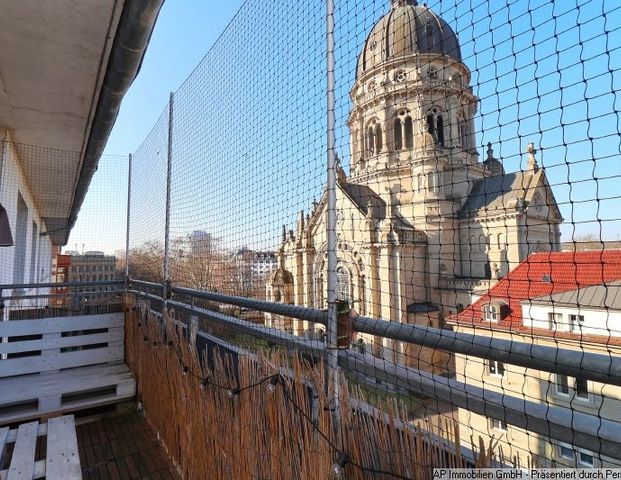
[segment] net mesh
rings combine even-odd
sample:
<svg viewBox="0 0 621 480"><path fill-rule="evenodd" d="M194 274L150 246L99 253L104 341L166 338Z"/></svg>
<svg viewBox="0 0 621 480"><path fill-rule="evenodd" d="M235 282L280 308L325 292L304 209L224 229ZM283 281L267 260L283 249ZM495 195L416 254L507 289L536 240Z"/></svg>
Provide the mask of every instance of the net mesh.
<svg viewBox="0 0 621 480"><path fill-rule="evenodd" d="M336 203L327 204L327 89L325 5L321 2L248 1L172 98L150 133L132 157L128 272L133 279L325 311L331 289L347 314L365 321L390 321L391 333L354 333L340 356L348 381L358 384L357 392L405 402L408 421L457 422L460 444L471 451L490 442L500 464L527 466L619 466L619 374L608 372L609 383L594 375L593 355L612 361L619 356L621 256L618 179L621 175L619 105L621 8L613 1L460 0L419 3L411 0L337 0L335 4ZM271 350L279 338L293 350L326 340L324 324L177 291L172 301L194 306L193 314L177 305L179 318L187 324L198 314L204 338L255 351ZM424 339L461 334L473 346L488 342L490 356L500 339L509 352L526 344L533 348L527 367L517 359L491 360L480 355L436 349L408 341L416 330ZM331 209L336 215L335 246L329 246L327 224ZM328 255L336 252L335 285L328 285ZM221 317L250 321L258 330L234 328ZM546 369L537 353L553 348L557 358ZM562 373L566 360L580 365L576 376ZM124 199L126 184L119 180L113 201ZM123 204L113 205L107 211L124 212Z"/></svg>

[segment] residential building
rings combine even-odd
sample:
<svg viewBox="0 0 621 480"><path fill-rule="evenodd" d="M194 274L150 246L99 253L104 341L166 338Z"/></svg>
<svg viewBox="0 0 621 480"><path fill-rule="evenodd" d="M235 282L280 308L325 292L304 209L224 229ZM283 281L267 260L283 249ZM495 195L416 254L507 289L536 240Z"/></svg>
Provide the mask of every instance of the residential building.
<svg viewBox="0 0 621 480"><path fill-rule="evenodd" d="M621 250L608 250L601 252L589 251L577 252L534 253L478 300L458 314L447 318L447 322L458 332L473 333L516 342L575 350L577 355L588 352L610 355L621 355ZM594 417L621 423L621 387L554 374L464 355L456 355L455 364L457 380L546 405L570 406L573 411L589 413ZM506 458L513 459L521 465L588 467L619 466L618 461L600 456L595 452L552 441L527 430L459 409L462 441L480 437L497 440Z"/></svg>
<svg viewBox="0 0 621 480"><path fill-rule="evenodd" d="M120 2L103 0L96 2L9 2L3 6L0 18L0 69L2 73L0 103L0 205L5 209L14 245L0 248L0 284L24 284L47 283L52 281L53 248L66 244L116 117L122 98L138 72L161 2ZM4 289L3 295L38 293L27 289ZM31 301L33 307L42 306L43 299L35 300L19 300L21 307Z"/></svg>

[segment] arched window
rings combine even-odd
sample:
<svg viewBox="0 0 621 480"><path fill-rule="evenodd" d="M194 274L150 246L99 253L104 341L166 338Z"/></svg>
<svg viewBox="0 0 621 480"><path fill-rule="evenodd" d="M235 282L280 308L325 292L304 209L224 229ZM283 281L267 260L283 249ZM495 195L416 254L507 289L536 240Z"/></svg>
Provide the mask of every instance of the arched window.
<svg viewBox="0 0 621 480"><path fill-rule="evenodd" d="M374 155L375 153L375 133L374 129L371 125L367 130L367 148L369 155Z"/></svg>
<svg viewBox="0 0 621 480"><path fill-rule="evenodd" d="M375 128L375 149L376 153L382 152L381 151L383 146L383 138L381 126L378 123Z"/></svg>
<svg viewBox="0 0 621 480"><path fill-rule="evenodd" d="M394 144L395 150L401 150L403 146L402 131L402 127L401 120L398 118L394 120Z"/></svg>
<svg viewBox="0 0 621 480"><path fill-rule="evenodd" d="M406 149L412 149L413 145L413 123L411 117L407 116L405 119L404 125L404 129L405 143Z"/></svg>
<svg viewBox="0 0 621 480"><path fill-rule="evenodd" d="M486 240L484 235L482 234L480 234L478 238L479 247L479 251L481 252L485 252L486 248Z"/></svg>
<svg viewBox="0 0 621 480"><path fill-rule="evenodd" d="M444 127L444 120L442 115L437 108L433 108L427 115L427 128L428 132L434 137L436 143L441 146L445 146Z"/></svg>
<svg viewBox="0 0 621 480"><path fill-rule="evenodd" d="M336 295L338 300L345 301L350 301L350 287L351 283L350 280L350 275L347 269L343 267L339 267L336 272L337 276Z"/></svg>
<svg viewBox="0 0 621 480"><path fill-rule="evenodd" d="M499 233L497 237L497 243L498 249L504 249L505 247L505 238L503 233Z"/></svg>
<svg viewBox="0 0 621 480"><path fill-rule="evenodd" d="M436 120L436 128L437 142L439 145L443 146L445 145L444 136L444 127L443 118L441 115L437 115Z"/></svg>
<svg viewBox="0 0 621 480"><path fill-rule="evenodd" d="M432 135L435 139L436 138L435 131L436 127L435 126L435 122L434 117L432 114L428 114L427 117L427 127L428 133Z"/></svg>

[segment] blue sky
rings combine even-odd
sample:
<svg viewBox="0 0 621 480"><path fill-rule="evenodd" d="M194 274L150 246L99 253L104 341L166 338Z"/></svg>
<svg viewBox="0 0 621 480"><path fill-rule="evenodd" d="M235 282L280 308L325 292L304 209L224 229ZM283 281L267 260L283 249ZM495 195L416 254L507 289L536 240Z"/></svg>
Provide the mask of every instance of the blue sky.
<svg viewBox="0 0 621 480"><path fill-rule="evenodd" d="M242 2L217 2L166 0L140 74L126 97L106 150L109 155L135 151L133 192L132 245L163 238L163 218L168 91L176 90L171 235L181 236L198 229L213 232L228 247L267 248L277 244L282 223L293 224L298 210L305 209L320 195L325 176L325 79L323 2L259 1L249 0L213 48L215 42ZM621 175L619 123L620 100L615 93L621 86L621 7L613 0L588 0L553 2L545 0L516 0L503 3L483 0L428 2L459 35L464 61L472 72L472 85L481 102L475 121L479 151L483 157L485 143L492 142L507 171L524 169L526 144L534 142L564 217L563 241L585 232L615 240L621 231L617 182ZM356 58L370 28L389 8L386 0L337 0L337 146L345 167L348 163L349 137L345 124L350 107L348 92L353 82ZM124 242L124 214L106 220L107 236L95 239L90 232L104 204L109 212L123 213L126 187L122 158L104 157L68 247L82 243L122 249Z"/></svg>

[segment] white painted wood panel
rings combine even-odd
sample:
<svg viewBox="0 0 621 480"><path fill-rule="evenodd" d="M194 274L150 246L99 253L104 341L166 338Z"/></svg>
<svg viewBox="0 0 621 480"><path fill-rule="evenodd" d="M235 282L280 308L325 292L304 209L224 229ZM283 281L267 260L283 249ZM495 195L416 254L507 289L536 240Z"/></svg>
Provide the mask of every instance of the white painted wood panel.
<svg viewBox="0 0 621 480"><path fill-rule="evenodd" d="M38 422L30 422L19 426L13 454L8 473L7 480L32 480L34 472L34 466L36 442L38 430Z"/></svg>
<svg viewBox="0 0 621 480"><path fill-rule="evenodd" d="M90 315L69 317L58 317L46 319L32 320L16 320L5 322L0 322L0 337L5 337L31 335L93 329L104 328L122 327L124 324L124 313L113 313L109 314Z"/></svg>
<svg viewBox="0 0 621 480"><path fill-rule="evenodd" d="M10 343L0 343L0 354L7 354L34 351L42 351L63 348L90 345L99 343L120 342L124 341L124 329L121 327L110 328L107 333L61 337L56 339L48 338L37 340L12 342Z"/></svg>
<svg viewBox="0 0 621 480"><path fill-rule="evenodd" d="M106 348L92 349L88 350L58 353L48 357L40 356L0 360L0 378L4 377L56 370L110 362L123 360L124 356L123 342L110 343Z"/></svg>
<svg viewBox="0 0 621 480"><path fill-rule="evenodd" d="M46 471L46 480L72 480L81 479L81 471L74 417L71 415L48 420Z"/></svg>
<svg viewBox="0 0 621 480"><path fill-rule="evenodd" d="M126 380L134 376L125 364L119 363L77 368L60 372L28 375L8 378L0 381L0 405L14 403L31 398L35 399L55 393L59 395L63 393L92 389Z"/></svg>

